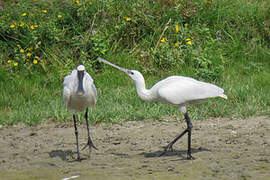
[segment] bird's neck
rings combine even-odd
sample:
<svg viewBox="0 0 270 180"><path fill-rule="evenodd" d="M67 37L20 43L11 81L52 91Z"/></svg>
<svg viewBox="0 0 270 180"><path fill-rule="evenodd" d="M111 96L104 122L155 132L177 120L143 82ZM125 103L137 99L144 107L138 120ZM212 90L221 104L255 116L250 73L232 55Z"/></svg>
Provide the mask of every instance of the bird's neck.
<svg viewBox="0 0 270 180"><path fill-rule="evenodd" d="M144 80L142 81L134 81L134 83L136 87L137 93L142 100L149 101L153 101L154 99L150 90L148 89L146 89Z"/></svg>

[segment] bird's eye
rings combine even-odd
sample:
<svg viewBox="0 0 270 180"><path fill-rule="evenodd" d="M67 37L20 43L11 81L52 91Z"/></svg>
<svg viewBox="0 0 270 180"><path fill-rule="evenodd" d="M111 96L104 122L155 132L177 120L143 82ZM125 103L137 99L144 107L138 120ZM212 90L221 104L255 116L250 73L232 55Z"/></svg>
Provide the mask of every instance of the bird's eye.
<svg viewBox="0 0 270 180"><path fill-rule="evenodd" d="M128 74L135 75L133 74L135 73L130 70L128 70Z"/></svg>

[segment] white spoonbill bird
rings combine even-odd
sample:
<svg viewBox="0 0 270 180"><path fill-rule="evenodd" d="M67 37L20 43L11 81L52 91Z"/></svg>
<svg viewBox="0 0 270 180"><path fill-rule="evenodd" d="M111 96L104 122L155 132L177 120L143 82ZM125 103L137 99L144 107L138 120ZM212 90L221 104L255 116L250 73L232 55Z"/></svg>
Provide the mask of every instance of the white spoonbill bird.
<svg viewBox="0 0 270 180"><path fill-rule="evenodd" d="M188 133L188 145L187 158L192 160L191 149L191 131L193 126L191 121L186 110L186 105L200 103L205 100L209 98L220 97L227 99L223 89L213 84L208 83L196 80L192 78L183 76L170 76L158 82L150 89L146 89L145 85L145 81L143 75L139 71L135 70L131 70L120 67L105 60L101 58L97 59L116 68L130 76L134 83L136 87L137 93L142 100L149 101L159 101L167 103L178 106L184 115L187 124L187 128L178 136L171 142L166 146L164 152L160 155L164 155L168 150L172 150L172 147L175 142L181 138L184 134Z"/></svg>
<svg viewBox="0 0 270 180"><path fill-rule="evenodd" d="M78 136L77 123L78 115L75 113L85 110L85 118L87 127L88 135L88 141L84 148L82 149L85 149L88 145L90 151L92 147L95 149L97 149L94 145L91 138L90 133L88 119L88 107L90 106L94 106L96 103L98 97L96 88L94 84L94 82L91 76L85 71L85 67L83 65L79 65L77 68L72 71L69 75L65 76L63 84L63 100L66 107L69 110L73 113L74 126L75 130L76 141L77 151L77 160L79 161L81 160L79 151Z"/></svg>

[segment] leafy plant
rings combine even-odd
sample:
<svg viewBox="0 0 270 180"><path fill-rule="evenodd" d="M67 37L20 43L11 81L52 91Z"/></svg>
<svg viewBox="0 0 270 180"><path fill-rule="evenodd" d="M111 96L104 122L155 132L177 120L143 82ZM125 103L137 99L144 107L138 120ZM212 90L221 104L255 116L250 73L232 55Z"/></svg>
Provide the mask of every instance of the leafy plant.
<svg viewBox="0 0 270 180"><path fill-rule="evenodd" d="M134 0L126 1L54 0L48 1L28 0L18 1L1 1L0 20L0 85L1 89L0 98L0 124L11 124L22 122L32 125L46 119L63 120L69 117L61 102L61 84L64 76L70 73L78 64L83 63L88 71L94 78L100 96L95 113L90 115L93 122L107 121L116 122L127 120L156 119L165 119L169 111L172 117L178 117L178 110L162 104L144 103L137 98L132 82L127 80L128 77L118 73L113 69L97 61L96 57L101 56L112 62L131 69L137 69L141 71L150 85L167 76L174 74L189 76L209 82L214 82L224 88L228 97L227 101L211 101L203 105L192 107L195 117L199 118L213 116L242 117L261 114L269 114L269 76L270 72L269 49L269 3L263 0L257 1L240 0L236 1L221 0L217 1L209 0L205 1L197 0L191 1L185 0L181 1L161 0L150 1L144 0L140 1ZM216 110L209 110L214 103Z"/></svg>

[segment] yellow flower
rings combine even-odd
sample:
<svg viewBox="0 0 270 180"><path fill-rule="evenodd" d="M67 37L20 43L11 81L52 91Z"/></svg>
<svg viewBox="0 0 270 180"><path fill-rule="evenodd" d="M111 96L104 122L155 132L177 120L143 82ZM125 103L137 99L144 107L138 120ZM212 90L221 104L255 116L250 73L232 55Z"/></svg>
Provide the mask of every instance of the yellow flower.
<svg viewBox="0 0 270 180"><path fill-rule="evenodd" d="M16 68L18 66L18 62L14 62L13 64Z"/></svg>
<svg viewBox="0 0 270 180"><path fill-rule="evenodd" d="M36 59L34 59L33 62L33 64L38 64L38 60Z"/></svg>
<svg viewBox="0 0 270 180"><path fill-rule="evenodd" d="M175 31L178 32L179 30L179 26L177 24L175 27Z"/></svg>
<svg viewBox="0 0 270 180"><path fill-rule="evenodd" d="M12 24L11 23L10 28L15 28L15 26L16 25Z"/></svg>
<svg viewBox="0 0 270 180"><path fill-rule="evenodd" d="M18 43L16 46L20 48L21 47Z"/></svg>
<svg viewBox="0 0 270 180"><path fill-rule="evenodd" d="M62 16L61 14L57 14L59 15L57 16L59 19L63 17Z"/></svg>
<svg viewBox="0 0 270 180"><path fill-rule="evenodd" d="M24 53L24 49L20 49L20 53Z"/></svg>
<svg viewBox="0 0 270 180"><path fill-rule="evenodd" d="M33 24L32 26L31 24L30 29L34 30L35 28Z"/></svg>
<svg viewBox="0 0 270 180"><path fill-rule="evenodd" d="M179 42L177 42L173 45L176 47L179 47Z"/></svg>
<svg viewBox="0 0 270 180"><path fill-rule="evenodd" d="M78 0L73 0L73 3L77 3L77 4L81 2Z"/></svg>
<svg viewBox="0 0 270 180"><path fill-rule="evenodd" d="M191 45L192 45L191 39L187 38L186 40L186 44Z"/></svg>
<svg viewBox="0 0 270 180"><path fill-rule="evenodd" d="M89 2L89 4L91 7L93 3L91 2Z"/></svg>
<svg viewBox="0 0 270 180"><path fill-rule="evenodd" d="M26 23L22 22L18 25L21 27L25 25L25 24Z"/></svg>
<svg viewBox="0 0 270 180"><path fill-rule="evenodd" d="M11 63L13 61L10 59L6 62Z"/></svg>
<svg viewBox="0 0 270 180"><path fill-rule="evenodd" d="M41 12L45 13L49 12L46 10L41 10Z"/></svg>
<svg viewBox="0 0 270 180"><path fill-rule="evenodd" d="M166 40L163 36L160 41L161 42L165 42Z"/></svg>
<svg viewBox="0 0 270 180"><path fill-rule="evenodd" d="M29 52L25 55L28 57L32 56L31 55L31 53Z"/></svg>
<svg viewBox="0 0 270 180"><path fill-rule="evenodd" d="M37 28L38 26L39 25L34 25L34 28Z"/></svg>
<svg viewBox="0 0 270 180"><path fill-rule="evenodd" d="M129 17L123 17L127 20L125 21L131 21L131 18Z"/></svg>
<svg viewBox="0 0 270 180"><path fill-rule="evenodd" d="M27 13L23 13L22 16L23 17L27 15Z"/></svg>
<svg viewBox="0 0 270 180"><path fill-rule="evenodd" d="M34 49L31 47L26 49L29 51L32 51Z"/></svg>

